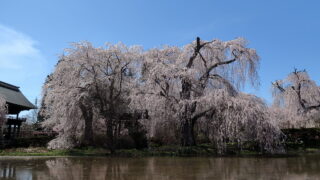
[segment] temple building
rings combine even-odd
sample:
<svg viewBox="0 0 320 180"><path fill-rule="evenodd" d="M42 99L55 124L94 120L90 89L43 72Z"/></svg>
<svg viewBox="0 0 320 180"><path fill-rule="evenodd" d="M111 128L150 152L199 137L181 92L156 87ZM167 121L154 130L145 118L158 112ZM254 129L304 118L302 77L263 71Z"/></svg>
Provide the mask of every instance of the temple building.
<svg viewBox="0 0 320 180"><path fill-rule="evenodd" d="M7 126L5 137L7 139L11 139L15 137L18 137L20 133L20 127L22 123L26 121L26 118L19 118L19 114L20 112L25 110L36 109L36 106L31 103L22 93L19 89L19 87L0 81L0 96L4 98L6 101L8 108L8 115L6 124Z"/></svg>

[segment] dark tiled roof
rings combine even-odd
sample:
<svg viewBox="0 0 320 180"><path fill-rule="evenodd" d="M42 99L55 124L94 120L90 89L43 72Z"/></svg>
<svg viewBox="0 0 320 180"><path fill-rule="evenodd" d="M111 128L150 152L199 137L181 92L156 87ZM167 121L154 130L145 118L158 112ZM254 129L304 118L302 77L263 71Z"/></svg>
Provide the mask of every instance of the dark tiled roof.
<svg viewBox="0 0 320 180"><path fill-rule="evenodd" d="M37 108L20 92L19 87L13 85L0 81L0 96L1 96L9 103L16 105L22 106L25 110L33 109Z"/></svg>

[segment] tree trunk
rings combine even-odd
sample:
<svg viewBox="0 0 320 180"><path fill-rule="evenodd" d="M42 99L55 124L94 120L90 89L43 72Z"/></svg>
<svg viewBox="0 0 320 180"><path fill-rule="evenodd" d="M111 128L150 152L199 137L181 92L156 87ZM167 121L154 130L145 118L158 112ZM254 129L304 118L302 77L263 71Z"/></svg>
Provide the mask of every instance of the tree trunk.
<svg viewBox="0 0 320 180"><path fill-rule="evenodd" d="M0 148L1 150L4 146L4 142L3 133L3 128L1 124L0 125Z"/></svg>
<svg viewBox="0 0 320 180"><path fill-rule="evenodd" d="M185 111L180 114L181 130L181 146L195 146L196 144L194 134L194 123L192 120L192 113L190 104L186 103L184 106L183 111Z"/></svg>
<svg viewBox="0 0 320 180"><path fill-rule="evenodd" d="M184 146L194 146L196 145L194 135L194 127L190 121L185 119L186 120L182 121L181 135L182 135L181 141L181 145Z"/></svg>
<svg viewBox="0 0 320 180"><path fill-rule="evenodd" d="M113 122L113 118L112 120L113 117L110 117L110 119L106 120L107 132L106 130L107 140L107 146L111 153L113 154L115 151L115 141L114 137L113 124L112 126Z"/></svg>
<svg viewBox="0 0 320 180"><path fill-rule="evenodd" d="M84 141L84 144L90 146L88 145L93 145L94 143L93 135L92 120L94 119L90 118L86 120L85 123Z"/></svg>
<svg viewBox="0 0 320 180"><path fill-rule="evenodd" d="M90 107L88 108L82 104L80 102L80 108L85 121L85 128L84 133L83 140L82 144L85 146L89 146L94 144L93 137L93 125L92 127L93 119L93 113L91 108Z"/></svg>
<svg viewBox="0 0 320 180"><path fill-rule="evenodd" d="M107 140L106 138L107 143L107 147L113 155L114 151L115 153L116 145L117 141L116 143L115 132L115 128L113 127L116 127L115 120L116 120L115 109L114 110L115 105L112 103L110 103L110 107L109 108L104 115L107 129L106 128L106 132Z"/></svg>
<svg viewBox="0 0 320 180"><path fill-rule="evenodd" d="M192 115L195 110L196 106L191 105L189 102L185 102L182 112L180 114L181 142L181 146L192 146L196 145L195 139L194 136L194 124L192 121ZM191 88L192 86L190 80L186 78L182 79L182 90L180 94L181 99L184 100L190 100L191 94Z"/></svg>

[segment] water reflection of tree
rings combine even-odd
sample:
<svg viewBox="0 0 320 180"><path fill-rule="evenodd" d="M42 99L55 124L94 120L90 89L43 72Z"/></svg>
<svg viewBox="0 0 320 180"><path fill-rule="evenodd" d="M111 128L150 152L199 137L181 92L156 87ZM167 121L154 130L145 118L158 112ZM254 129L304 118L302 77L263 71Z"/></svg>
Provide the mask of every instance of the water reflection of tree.
<svg viewBox="0 0 320 180"><path fill-rule="evenodd" d="M47 174L45 173L49 171L45 165L45 161L49 159L48 158L44 159L33 158L27 157L23 157L25 158L13 158L5 159L5 158L0 160L0 179L22 179L26 180L37 179L45 179L49 177L47 176L41 176L41 174Z"/></svg>
<svg viewBox="0 0 320 180"><path fill-rule="evenodd" d="M143 179L213 179L211 178L220 179L267 179L271 178L276 179L303 179L315 177L319 175L320 162L310 158L292 157L294 158L212 158L208 159L204 158L135 158L131 159L123 158L74 158L62 158L50 160L46 162L51 176L55 179L88 179L92 180L105 179Z"/></svg>
<svg viewBox="0 0 320 180"><path fill-rule="evenodd" d="M248 179L250 176L250 179L309 179L318 178L319 174L320 162L312 158L300 157L292 157L290 158L227 158L222 158L210 159L209 161L213 170L207 174L210 177L215 177L218 179Z"/></svg>
<svg viewBox="0 0 320 180"><path fill-rule="evenodd" d="M167 179L231 179L301 179L317 179L320 174L320 156L277 158L229 158L225 157L221 158L175 158L171 157L153 158L112 158L100 157L50 158L36 158L8 160L0 160L0 179L30 179L50 179L59 180L66 179L70 180L74 179L85 180L101 180L106 179L111 180L115 179L124 180L128 179L132 180Z"/></svg>

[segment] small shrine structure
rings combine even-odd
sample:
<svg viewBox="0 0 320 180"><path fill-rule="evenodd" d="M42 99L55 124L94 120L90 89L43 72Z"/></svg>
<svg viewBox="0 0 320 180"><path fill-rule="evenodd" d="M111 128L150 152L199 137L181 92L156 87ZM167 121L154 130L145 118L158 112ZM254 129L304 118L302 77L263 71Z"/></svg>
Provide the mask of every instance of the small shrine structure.
<svg viewBox="0 0 320 180"><path fill-rule="evenodd" d="M14 139L14 138L19 136L20 134L20 128L22 123L26 121L26 118L19 118L19 114L20 112L25 110L36 109L36 106L31 103L22 93L19 88L19 87L0 81L0 96L4 98L6 101L8 109L8 115L6 123L7 127L5 137L5 139Z"/></svg>

